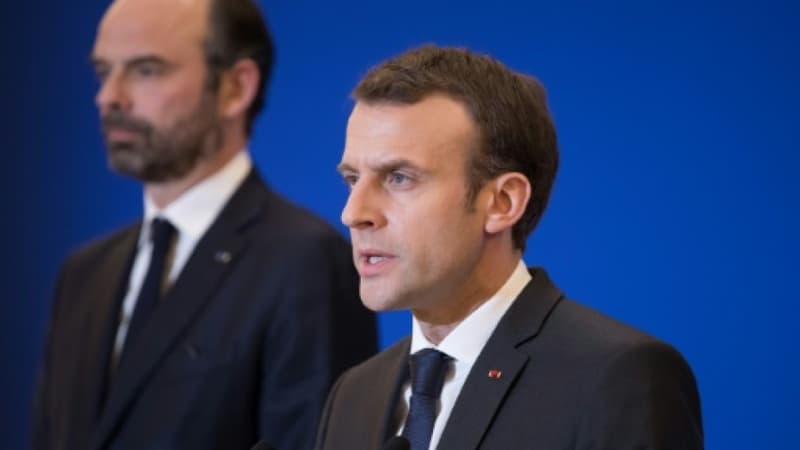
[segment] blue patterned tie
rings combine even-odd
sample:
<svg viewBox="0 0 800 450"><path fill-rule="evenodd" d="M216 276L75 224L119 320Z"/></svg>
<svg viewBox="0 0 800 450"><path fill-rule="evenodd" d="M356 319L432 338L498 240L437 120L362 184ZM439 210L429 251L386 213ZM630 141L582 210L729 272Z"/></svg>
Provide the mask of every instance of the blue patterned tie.
<svg viewBox="0 0 800 450"><path fill-rule="evenodd" d="M436 407L447 372L449 357L437 350L428 348L419 351L410 357L410 375L412 391L409 410L402 435L407 438L411 444L411 450L428 450L436 415Z"/></svg>

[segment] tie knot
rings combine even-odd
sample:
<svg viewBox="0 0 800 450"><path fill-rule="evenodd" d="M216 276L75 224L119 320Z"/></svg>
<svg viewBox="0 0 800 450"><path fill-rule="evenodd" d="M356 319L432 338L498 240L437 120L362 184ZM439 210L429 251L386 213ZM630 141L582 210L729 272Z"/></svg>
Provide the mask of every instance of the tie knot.
<svg viewBox="0 0 800 450"><path fill-rule="evenodd" d="M151 223L150 230L150 238L155 248L164 248L168 247L174 233L176 231L173 225L167 220L159 217L154 219Z"/></svg>
<svg viewBox="0 0 800 450"><path fill-rule="evenodd" d="M450 357L440 351L430 348L419 351L410 356L410 372L412 391L412 395L422 395L434 398L438 398L442 389L447 370Z"/></svg>

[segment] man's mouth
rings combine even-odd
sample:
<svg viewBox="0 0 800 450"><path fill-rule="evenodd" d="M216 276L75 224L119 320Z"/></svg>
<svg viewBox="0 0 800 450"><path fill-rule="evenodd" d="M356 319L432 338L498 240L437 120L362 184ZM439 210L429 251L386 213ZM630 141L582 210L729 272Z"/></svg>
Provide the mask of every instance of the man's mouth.
<svg viewBox="0 0 800 450"><path fill-rule="evenodd" d="M109 127L105 127L105 134L106 138L110 141L129 141L140 138L141 132L137 130L133 130L128 128L122 127L115 127L111 126Z"/></svg>
<svg viewBox="0 0 800 450"><path fill-rule="evenodd" d="M380 275L387 271L396 259L396 256L382 251L374 250L370 249L370 250L359 251L357 257L357 268L361 277L368 277Z"/></svg>

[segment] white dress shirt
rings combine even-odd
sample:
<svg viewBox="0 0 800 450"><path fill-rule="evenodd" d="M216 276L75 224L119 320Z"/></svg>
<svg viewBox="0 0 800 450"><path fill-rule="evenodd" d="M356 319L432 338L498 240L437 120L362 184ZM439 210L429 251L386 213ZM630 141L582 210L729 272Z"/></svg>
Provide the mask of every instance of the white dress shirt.
<svg viewBox="0 0 800 450"><path fill-rule="evenodd" d="M532 278L524 263L521 259L517 266L503 286L489 299L469 315L448 334L437 347L424 336L416 318L412 318L412 338L410 348L410 355L426 348L434 348L453 358L448 370L439 400L439 410L435 420L429 449L435 449L466 379L474 363L502 317L520 293ZM411 393L410 383L405 384L403 397L404 403L403 418L407 415ZM398 434L402 433L402 422Z"/></svg>
<svg viewBox="0 0 800 450"><path fill-rule="evenodd" d="M138 296L148 269L153 247L150 237L150 226L154 218L160 217L169 221L176 228L176 238L166 264L165 290L176 280L198 242L208 229L253 167L248 151L244 150L239 152L220 170L192 187L163 209L159 209L147 195L144 196L144 217L139 235L136 254L129 277L114 344L112 363L115 367L123 347Z"/></svg>

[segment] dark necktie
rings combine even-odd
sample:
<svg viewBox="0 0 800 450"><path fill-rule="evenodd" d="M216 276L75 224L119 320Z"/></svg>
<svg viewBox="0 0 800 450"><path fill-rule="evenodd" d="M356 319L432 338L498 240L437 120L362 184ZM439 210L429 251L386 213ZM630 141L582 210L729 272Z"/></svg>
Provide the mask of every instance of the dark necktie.
<svg viewBox="0 0 800 450"><path fill-rule="evenodd" d="M418 351L410 357L410 376L412 392L408 414L402 434L411 442L411 450L428 450L436 415L436 407L444 382L447 372L449 357L443 353L430 348Z"/></svg>
<svg viewBox="0 0 800 450"><path fill-rule="evenodd" d="M173 236L176 230L166 219L157 218L152 221L150 228L150 236L153 245L149 267L137 299L133 316L130 323L125 341L125 349L131 344L141 330L160 300L167 256Z"/></svg>

